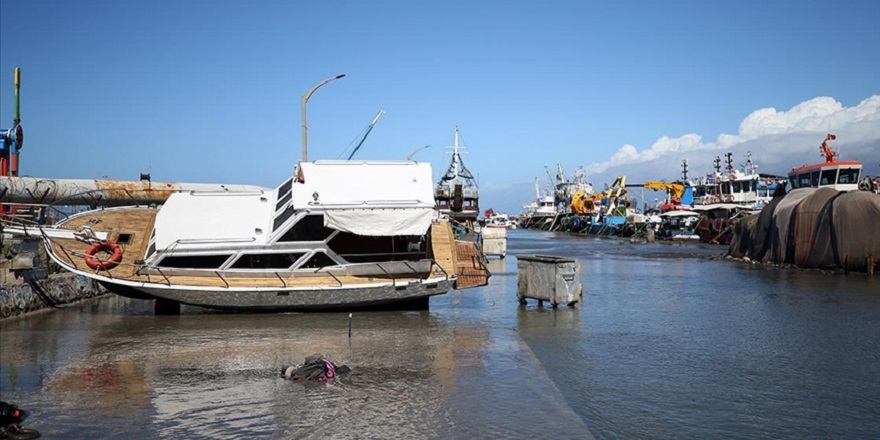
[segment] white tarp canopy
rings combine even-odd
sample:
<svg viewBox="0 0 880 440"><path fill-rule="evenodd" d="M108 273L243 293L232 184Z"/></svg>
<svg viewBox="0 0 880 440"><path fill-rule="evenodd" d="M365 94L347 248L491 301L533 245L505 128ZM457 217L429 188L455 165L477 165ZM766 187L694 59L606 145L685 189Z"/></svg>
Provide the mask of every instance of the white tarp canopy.
<svg viewBox="0 0 880 440"><path fill-rule="evenodd" d="M324 223L326 227L359 235L371 236L420 235L426 234L430 226L435 213L433 208L408 208L404 209L392 208L380 208L368 209L350 209L330 210L324 211Z"/></svg>

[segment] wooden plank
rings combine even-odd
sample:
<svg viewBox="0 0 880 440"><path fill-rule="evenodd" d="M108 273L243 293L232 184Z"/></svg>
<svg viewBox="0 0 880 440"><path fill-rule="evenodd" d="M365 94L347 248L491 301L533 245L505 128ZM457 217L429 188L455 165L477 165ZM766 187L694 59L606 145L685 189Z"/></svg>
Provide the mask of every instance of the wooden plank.
<svg viewBox="0 0 880 440"><path fill-rule="evenodd" d="M457 262L456 272L459 276L457 284L458 288L467 288L487 285L490 273L487 267L483 264L484 258L476 243L461 241L456 241L456 248L458 257Z"/></svg>
<svg viewBox="0 0 880 440"><path fill-rule="evenodd" d="M432 257L443 269L450 276L456 273L457 259L454 236L449 222L445 221L440 221L431 225L431 239Z"/></svg>

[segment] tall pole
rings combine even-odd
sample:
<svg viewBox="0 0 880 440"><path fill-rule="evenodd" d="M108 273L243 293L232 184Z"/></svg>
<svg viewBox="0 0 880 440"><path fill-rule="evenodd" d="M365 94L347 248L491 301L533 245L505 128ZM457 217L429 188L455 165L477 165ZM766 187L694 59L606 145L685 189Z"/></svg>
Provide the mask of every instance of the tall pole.
<svg viewBox="0 0 880 440"><path fill-rule="evenodd" d="M20 113L20 85L21 71L19 67L14 68L14 103L13 126L17 125L21 122Z"/></svg>
<svg viewBox="0 0 880 440"><path fill-rule="evenodd" d="M23 139L20 126L21 119L20 114L20 92L21 70L17 66L14 71L14 96L13 135L16 138L10 142L10 151L11 153L10 168L8 175L13 176L18 176L19 172L19 161L21 144Z"/></svg>
<svg viewBox="0 0 880 440"><path fill-rule="evenodd" d="M307 162L307 140L306 105L312 94L320 87L334 80L343 78L346 74L341 74L334 77L329 78L322 81L313 87L302 97L301 106L301 125L302 133L301 131L302 155L301 162Z"/></svg>

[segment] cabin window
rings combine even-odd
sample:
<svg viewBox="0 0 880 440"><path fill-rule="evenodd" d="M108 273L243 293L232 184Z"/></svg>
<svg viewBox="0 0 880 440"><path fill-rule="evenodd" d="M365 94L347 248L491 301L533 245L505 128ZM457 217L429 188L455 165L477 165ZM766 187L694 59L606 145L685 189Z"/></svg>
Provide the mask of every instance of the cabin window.
<svg viewBox="0 0 880 440"><path fill-rule="evenodd" d="M857 183L860 173L860 169L840 169L837 183L844 184L853 184Z"/></svg>
<svg viewBox="0 0 880 440"><path fill-rule="evenodd" d="M290 192L291 192L292 186L292 178L290 178L283 184L279 187L276 198L280 199L286 194Z"/></svg>
<svg viewBox="0 0 880 440"><path fill-rule="evenodd" d="M288 206L282 213L275 217L273 225L273 231L277 230L280 226L284 224L293 214L294 210L293 206Z"/></svg>
<svg viewBox="0 0 880 440"><path fill-rule="evenodd" d="M247 254L243 255L230 266L231 269L286 269L290 267L306 253L272 253L270 254Z"/></svg>
<svg viewBox="0 0 880 440"><path fill-rule="evenodd" d="M799 182L798 187L801 188L811 187L810 179L810 175L809 173L805 173L798 176L798 180Z"/></svg>
<svg viewBox="0 0 880 440"><path fill-rule="evenodd" d="M286 203L292 198L292 194L293 193L289 192L285 195L277 202L276 207L276 211L283 207L285 203Z"/></svg>
<svg viewBox="0 0 880 440"><path fill-rule="evenodd" d="M188 269L219 269L232 254L222 254L220 255L176 256L168 256L163 259L156 265L162 267Z"/></svg>
<svg viewBox="0 0 880 440"><path fill-rule="evenodd" d="M821 171L820 180L820 185L824 186L827 185L833 185L837 180L837 169L827 169Z"/></svg>
<svg viewBox="0 0 880 440"><path fill-rule="evenodd" d="M737 193L742 192L742 182L738 181L734 181L733 184L733 191L731 192Z"/></svg>
<svg viewBox="0 0 880 440"><path fill-rule="evenodd" d="M151 243L149 246L145 256L145 258L148 258L154 254L156 250L156 246L155 243Z"/></svg>
<svg viewBox="0 0 880 440"><path fill-rule="evenodd" d="M296 222L278 241L283 242L310 241L322 241L335 231L324 226L324 219L323 215L307 215Z"/></svg>
<svg viewBox="0 0 880 440"><path fill-rule="evenodd" d="M814 187L818 187L819 185L819 171L818 170L814 171L810 174L810 185L808 186Z"/></svg>
<svg viewBox="0 0 880 440"><path fill-rule="evenodd" d="M352 263L380 262L391 261L415 261L427 258L426 241L425 236L364 236L344 232L340 232L328 243L328 247L345 260Z"/></svg>
<svg viewBox="0 0 880 440"><path fill-rule="evenodd" d="M327 255L322 252L316 252L313 256L308 259L299 269L316 268L320 268L330 266L334 266L338 264L334 261Z"/></svg>

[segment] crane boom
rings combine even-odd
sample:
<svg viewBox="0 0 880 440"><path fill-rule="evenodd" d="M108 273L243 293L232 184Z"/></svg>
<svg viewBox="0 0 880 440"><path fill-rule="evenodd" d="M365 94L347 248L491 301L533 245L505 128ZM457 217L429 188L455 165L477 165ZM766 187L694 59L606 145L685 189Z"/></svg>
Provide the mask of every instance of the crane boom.
<svg viewBox="0 0 880 440"><path fill-rule="evenodd" d="M351 160L353 157L363 144L372 129L378 121L382 114L384 114L384 110L380 110L366 129L365 132L360 140L348 157L347 160Z"/></svg>

